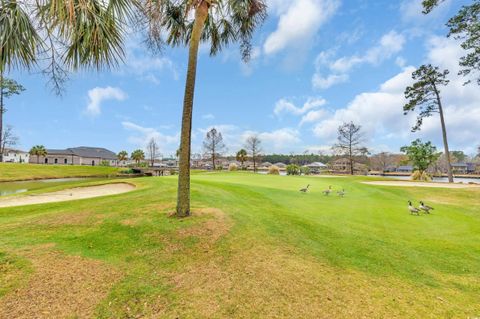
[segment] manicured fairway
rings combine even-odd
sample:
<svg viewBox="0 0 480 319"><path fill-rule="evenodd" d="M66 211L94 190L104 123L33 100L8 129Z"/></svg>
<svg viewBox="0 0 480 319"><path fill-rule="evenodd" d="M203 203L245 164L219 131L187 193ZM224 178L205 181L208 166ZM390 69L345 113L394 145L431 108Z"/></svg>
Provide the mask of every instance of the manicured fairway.
<svg viewBox="0 0 480 319"><path fill-rule="evenodd" d="M70 166L64 165L46 165L24 164L4 163L0 163L0 182L7 181L29 180L36 179L58 178L73 177L96 177L103 176L103 177L116 175L121 169L115 167L93 166L82 166L74 165Z"/></svg>
<svg viewBox="0 0 480 319"><path fill-rule="evenodd" d="M366 178L334 178L270 176L239 173L201 173L192 176L193 217L181 220L167 216L175 209L176 177L145 178L129 180L138 186L137 190L125 194L79 201L0 209L0 317L28 317L33 313L42 317L162 318L480 318L480 189L442 189L380 186L361 184ZM436 208L431 215L410 216L407 209L407 200L423 200ZM321 195L330 184L335 190L346 188L346 198ZM309 194L302 194L297 190L311 183Z"/></svg>

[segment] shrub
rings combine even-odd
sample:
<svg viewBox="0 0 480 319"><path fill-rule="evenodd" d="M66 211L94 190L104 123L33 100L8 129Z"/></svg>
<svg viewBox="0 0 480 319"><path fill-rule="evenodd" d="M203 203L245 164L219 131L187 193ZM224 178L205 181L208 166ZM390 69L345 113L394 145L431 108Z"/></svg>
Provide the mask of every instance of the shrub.
<svg viewBox="0 0 480 319"><path fill-rule="evenodd" d="M415 170L411 176L412 180L419 181L431 181L432 179L430 175L425 171Z"/></svg>
<svg viewBox="0 0 480 319"><path fill-rule="evenodd" d="M307 167L304 166L300 168L301 174L306 175L310 175L311 173L310 169L311 168Z"/></svg>
<svg viewBox="0 0 480 319"><path fill-rule="evenodd" d="M268 168L268 174L277 175L281 174L280 173L280 170L278 166L273 165Z"/></svg>
<svg viewBox="0 0 480 319"><path fill-rule="evenodd" d="M238 167L237 164L233 163L230 163L228 169L230 171L237 171Z"/></svg>
<svg viewBox="0 0 480 319"><path fill-rule="evenodd" d="M99 165L101 166L108 167L110 166L110 162L106 160L102 160Z"/></svg>
<svg viewBox="0 0 480 319"><path fill-rule="evenodd" d="M298 165L294 164L290 164L286 166L287 175L299 175L301 174L300 167Z"/></svg>
<svg viewBox="0 0 480 319"><path fill-rule="evenodd" d="M222 165L218 165L217 167L216 165L216 170L221 171L223 170L223 166Z"/></svg>

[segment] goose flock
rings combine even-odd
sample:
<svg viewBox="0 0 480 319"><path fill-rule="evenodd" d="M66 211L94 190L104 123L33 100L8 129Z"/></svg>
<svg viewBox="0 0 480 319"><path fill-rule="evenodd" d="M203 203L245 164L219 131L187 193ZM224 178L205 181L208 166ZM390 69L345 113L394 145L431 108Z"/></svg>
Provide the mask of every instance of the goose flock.
<svg viewBox="0 0 480 319"><path fill-rule="evenodd" d="M411 215L415 215L419 216L421 212L425 214L430 214L430 211L434 210L434 208L430 206L427 205L422 201L419 202L420 205L417 207L413 206L412 202L408 200L408 211L409 211ZM333 192L332 187L330 184L329 187L321 192L323 195L328 196ZM346 194L345 189L341 188L343 189L336 192L338 196L343 198ZM306 187L300 189L299 191L303 193L307 193L309 191L310 185L309 183Z"/></svg>

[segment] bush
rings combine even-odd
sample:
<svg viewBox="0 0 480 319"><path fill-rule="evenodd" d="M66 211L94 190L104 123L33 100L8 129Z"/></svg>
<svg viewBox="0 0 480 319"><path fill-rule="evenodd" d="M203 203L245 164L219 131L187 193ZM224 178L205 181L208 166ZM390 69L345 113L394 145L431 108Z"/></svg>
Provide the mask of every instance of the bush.
<svg viewBox="0 0 480 319"><path fill-rule="evenodd" d="M280 170L278 166L273 165L268 168L268 174L277 175L281 174L280 173Z"/></svg>
<svg viewBox="0 0 480 319"><path fill-rule="evenodd" d="M417 181L431 181L432 179L430 175L425 171L415 170L411 176L412 180Z"/></svg>
<svg viewBox="0 0 480 319"><path fill-rule="evenodd" d="M238 167L237 164L233 163L230 163L228 169L230 171L237 171Z"/></svg>
<svg viewBox="0 0 480 319"><path fill-rule="evenodd" d="M218 165L217 167L216 165L216 170L221 171L223 170L223 166L222 165Z"/></svg>
<svg viewBox="0 0 480 319"><path fill-rule="evenodd" d="M311 173L311 172L309 167L304 167L306 166L300 168L301 174L306 175L310 175Z"/></svg>
<svg viewBox="0 0 480 319"><path fill-rule="evenodd" d="M108 167L110 166L110 162L106 160L102 160L104 161L101 161L99 165L101 166Z"/></svg>
<svg viewBox="0 0 480 319"><path fill-rule="evenodd" d="M290 164L286 166L287 175L299 175L301 174L300 167L298 165L294 164Z"/></svg>

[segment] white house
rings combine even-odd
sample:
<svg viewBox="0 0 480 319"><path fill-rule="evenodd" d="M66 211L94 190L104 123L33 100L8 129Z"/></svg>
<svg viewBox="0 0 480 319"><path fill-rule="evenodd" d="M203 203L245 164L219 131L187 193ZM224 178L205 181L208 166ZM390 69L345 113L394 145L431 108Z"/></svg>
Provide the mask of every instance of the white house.
<svg viewBox="0 0 480 319"><path fill-rule="evenodd" d="M5 149L3 156L3 162L18 163L28 163L29 161L30 154L27 152L19 150L13 149Z"/></svg>

